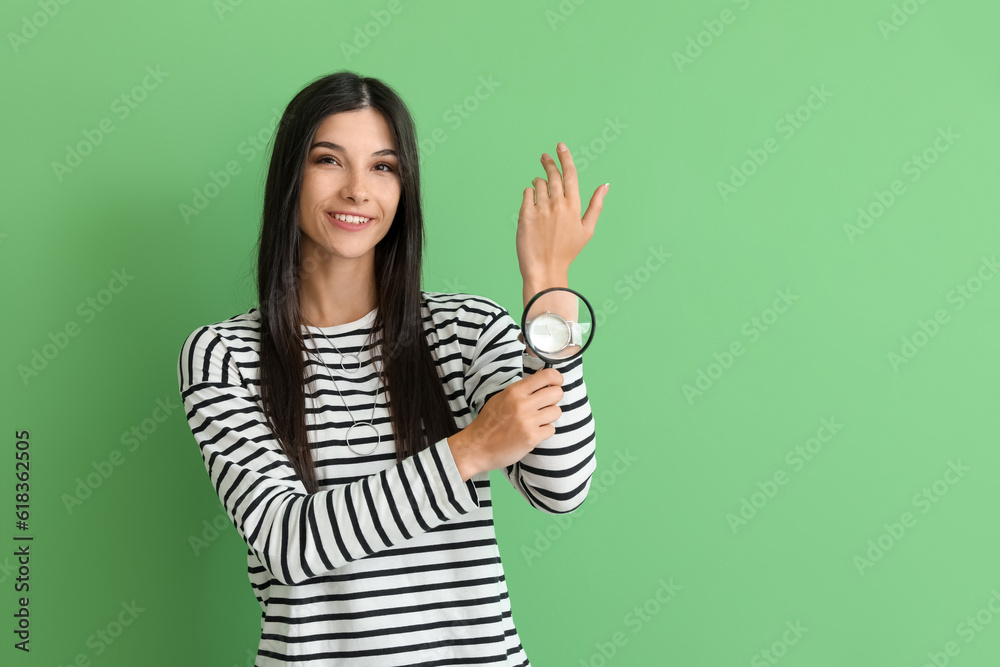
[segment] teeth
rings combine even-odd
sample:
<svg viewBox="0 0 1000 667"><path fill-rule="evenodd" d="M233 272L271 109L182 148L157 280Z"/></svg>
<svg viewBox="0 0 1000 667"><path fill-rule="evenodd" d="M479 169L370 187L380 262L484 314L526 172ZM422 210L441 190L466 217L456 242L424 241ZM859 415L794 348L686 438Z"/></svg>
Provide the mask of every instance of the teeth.
<svg viewBox="0 0 1000 667"><path fill-rule="evenodd" d="M368 218L357 216L349 216L338 214L334 214L333 218L334 217L339 220L353 224L362 224L370 220L370 218Z"/></svg>

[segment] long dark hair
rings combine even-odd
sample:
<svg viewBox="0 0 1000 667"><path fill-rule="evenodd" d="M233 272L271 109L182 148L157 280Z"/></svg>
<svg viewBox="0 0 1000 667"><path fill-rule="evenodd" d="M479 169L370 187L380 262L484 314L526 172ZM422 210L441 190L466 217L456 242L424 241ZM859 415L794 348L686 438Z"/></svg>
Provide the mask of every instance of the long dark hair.
<svg viewBox="0 0 1000 667"><path fill-rule="evenodd" d="M398 462L458 430L423 330L421 307L422 256L424 240L417 144L412 116L398 94L381 80L341 70L314 80L296 94L282 114L275 136L265 187L260 235L257 247L257 286L260 316L260 390L263 408L272 429L307 491L315 494L318 484L305 422L304 343L300 325L299 291L302 272L316 269L303 265L300 250L299 203L303 173L310 145L320 124L331 114L368 108L379 112L388 125L398 156L401 193L394 220L384 238L375 246L374 273L377 312L367 342L390 341L381 345L381 359Z"/></svg>

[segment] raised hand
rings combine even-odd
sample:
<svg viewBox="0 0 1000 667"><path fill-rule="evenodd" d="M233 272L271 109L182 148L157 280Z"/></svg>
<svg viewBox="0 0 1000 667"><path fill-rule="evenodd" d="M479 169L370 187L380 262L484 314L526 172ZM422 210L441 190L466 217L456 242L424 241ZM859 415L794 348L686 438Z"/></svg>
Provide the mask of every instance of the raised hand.
<svg viewBox="0 0 1000 667"><path fill-rule="evenodd" d="M561 174L553 158L544 152L541 161L548 176L547 180L540 177L533 179L533 187L525 188L519 214L516 240L519 268L525 282L544 281L551 277L566 276L569 266L593 235L608 188L606 184L596 189L582 218L577 173L570 152L560 141L556 150L563 168Z"/></svg>

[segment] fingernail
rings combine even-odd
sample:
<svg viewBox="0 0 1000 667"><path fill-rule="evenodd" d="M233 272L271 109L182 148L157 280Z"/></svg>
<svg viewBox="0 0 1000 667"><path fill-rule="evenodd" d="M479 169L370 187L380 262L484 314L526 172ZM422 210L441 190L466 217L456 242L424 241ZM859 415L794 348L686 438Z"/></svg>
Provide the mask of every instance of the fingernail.
<svg viewBox="0 0 1000 667"><path fill-rule="evenodd" d="M568 150L566 146L562 141L558 142L557 147L559 151L564 151Z"/></svg>
<svg viewBox="0 0 1000 667"><path fill-rule="evenodd" d="M610 183L606 183L604 186L604 190L605 194L607 193L610 187Z"/></svg>

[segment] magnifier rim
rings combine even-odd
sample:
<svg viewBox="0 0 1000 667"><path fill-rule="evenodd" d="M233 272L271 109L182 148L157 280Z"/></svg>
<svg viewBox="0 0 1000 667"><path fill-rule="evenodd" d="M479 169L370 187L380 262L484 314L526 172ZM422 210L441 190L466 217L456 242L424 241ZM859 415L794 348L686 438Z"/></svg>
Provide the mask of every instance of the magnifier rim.
<svg viewBox="0 0 1000 667"><path fill-rule="evenodd" d="M521 320L521 329L523 333L526 328L527 314L536 300L546 293L553 291L567 291L573 293L583 301L591 315L591 326L590 335L587 341L582 348L571 356L559 358L553 358L539 352L529 343L527 334L524 338L525 345L531 349L542 361L554 364L571 361L579 357L590 345L593 341L596 331L595 320L596 320L592 306L586 298L576 290L566 287L551 287L541 291L532 297L526 305L522 313Z"/></svg>

